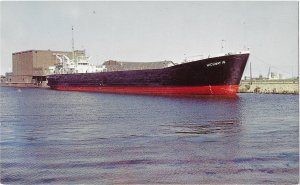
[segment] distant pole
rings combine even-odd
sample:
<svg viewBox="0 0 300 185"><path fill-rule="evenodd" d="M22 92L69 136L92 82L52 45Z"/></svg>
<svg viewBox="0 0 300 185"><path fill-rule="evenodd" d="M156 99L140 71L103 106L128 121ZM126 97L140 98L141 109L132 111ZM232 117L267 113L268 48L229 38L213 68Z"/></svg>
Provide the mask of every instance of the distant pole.
<svg viewBox="0 0 300 185"><path fill-rule="evenodd" d="M250 83L252 86L252 70L251 61L250 64Z"/></svg>
<svg viewBox="0 0 300 185"><path fill-rule="evenodd" d="M74 31L73 27L72 25L72 55L74 56L72 56L74 60L75 57L74 54L75 56L74 51L74 38L73 29Z"/></svg>

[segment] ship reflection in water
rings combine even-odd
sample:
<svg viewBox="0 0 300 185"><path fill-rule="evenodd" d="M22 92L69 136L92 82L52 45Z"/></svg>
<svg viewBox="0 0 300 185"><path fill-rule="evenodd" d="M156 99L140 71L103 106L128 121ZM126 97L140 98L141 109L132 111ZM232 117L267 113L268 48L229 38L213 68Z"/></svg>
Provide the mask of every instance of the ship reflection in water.
<svg viewBox="0 0 300 185"><path fill-rule="evenodd" d="M191 124L181 125L175 126L175 128L179 128L179 130L175 132L177 133L196 134L213 134L219 132L226 132L230 131L239 125L237 120L223 120L221 121L212 121L208 122L208 124L201 125L195 124Z"/></svg>
<svg viewBox="0 0 300 185"><path fill-rule="evenodd" d="M299 179L298 104L299 95L279 95L245 94L230 98L205 96L194 98L126 95L56 91L39 89L24 89L20 92L14 88L1 88L0 89L1 117L1 184L39 184L43 183L62 184L173 184L187 183L191 184L208 183L262 184L271 183L282 184L297 184Z"/></svg>

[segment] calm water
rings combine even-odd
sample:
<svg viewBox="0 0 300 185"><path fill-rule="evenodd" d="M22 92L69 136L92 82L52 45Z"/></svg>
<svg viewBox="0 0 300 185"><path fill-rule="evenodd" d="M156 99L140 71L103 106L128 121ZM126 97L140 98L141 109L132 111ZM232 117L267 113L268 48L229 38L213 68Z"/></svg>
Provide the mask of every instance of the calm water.
<svg viewBox="0 0 300 185"><path fill-rule="evenodd" d="M25 89L7 88L1 87L0 91L1 152L1 184L40 184L44 183L61 184L126 184L161 183L165 184L194 183L258 183L262 184L271 183L284 184L299 183L299 126L298 95L277 95L241 94L235 98L220 98L212 97L190 98L127 95L56 91L44 89Z"/></svg>

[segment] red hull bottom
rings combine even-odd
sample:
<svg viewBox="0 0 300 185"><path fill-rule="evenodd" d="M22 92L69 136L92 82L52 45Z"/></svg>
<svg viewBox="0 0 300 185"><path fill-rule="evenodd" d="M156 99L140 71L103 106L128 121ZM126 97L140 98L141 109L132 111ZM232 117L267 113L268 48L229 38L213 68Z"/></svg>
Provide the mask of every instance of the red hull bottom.
<svg viewBox="0 0 300 185"><path fill-rule="evenodd" d="M134 94L138 94L161 95L181 95L186 96L193 95L191 96L198 95L236 95L238 89L238 85L224 85L220 86L205 86L183 87L128 87L124 86L110 87L103 87L83 86L77 87L79 86L58 86L52 87L52 89L68 91L79 91L96 92L111 93Z"/></svg>

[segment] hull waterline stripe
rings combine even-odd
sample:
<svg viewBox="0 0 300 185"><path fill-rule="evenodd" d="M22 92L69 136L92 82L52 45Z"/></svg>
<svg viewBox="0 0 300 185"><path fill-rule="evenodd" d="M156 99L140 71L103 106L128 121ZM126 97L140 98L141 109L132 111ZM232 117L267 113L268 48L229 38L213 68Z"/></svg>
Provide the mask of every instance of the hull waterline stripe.
<svg viewBox="0 0 300 185"><path fill-rule="evenodd" d="M137 94L146 94L169 95L222 95L235 95L237 92L239 86L237 85L230 85L212 86L208 85L210 86L204 86L182 87L136 87L116 86L105 87L101 86L97 87L91 86L58 86L50 87L53 89L67 91L80 91L93 92L114 93Z"/></svg>

